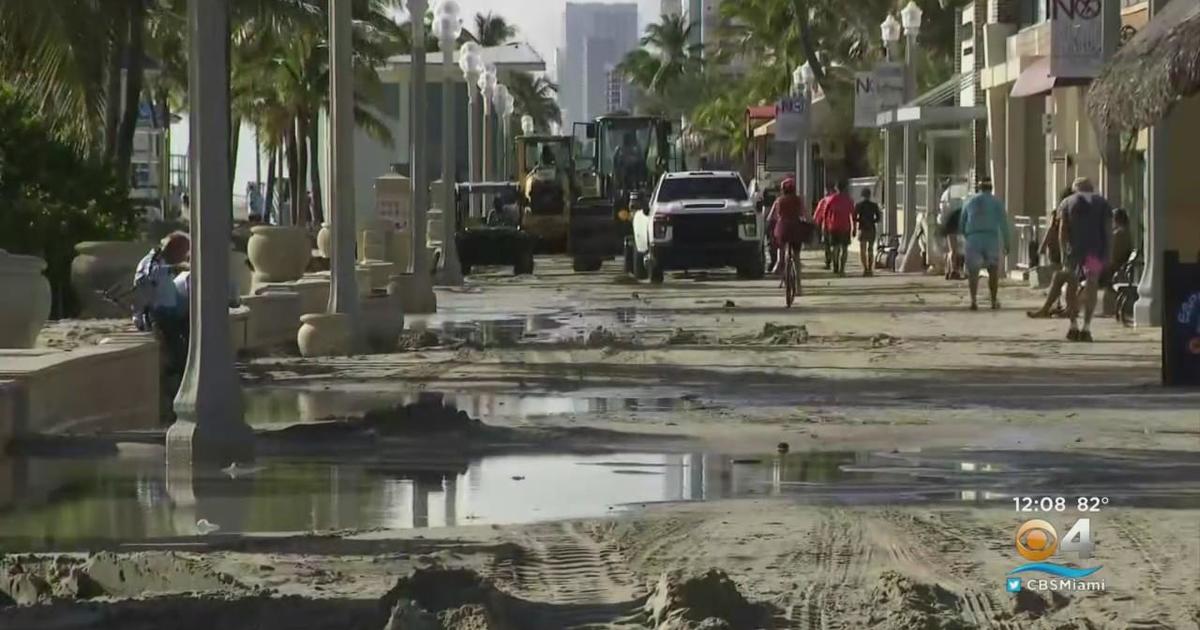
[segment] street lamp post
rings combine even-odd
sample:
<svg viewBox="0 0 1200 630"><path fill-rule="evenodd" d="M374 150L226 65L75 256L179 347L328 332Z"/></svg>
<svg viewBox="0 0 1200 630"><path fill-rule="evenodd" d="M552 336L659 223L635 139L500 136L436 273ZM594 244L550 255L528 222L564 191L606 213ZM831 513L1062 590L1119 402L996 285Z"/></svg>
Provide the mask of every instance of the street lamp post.
<svg viewBox="0 0 1200 630"><path fill-rule="evenodd" d="M426 152L426 99L427 93L425 60L426 36L423 17L427 9L427 0L408 0L409 15L414 17L410 20L412 37L411 75L412 87L411 129L412 153L410 164L411 192L413 255L412 271L419 284L424 282L420 279L429 277L426 234L427 229L428 187Z"/></svg>
<svg viewBox="0 0 1200 630"><path fill-rule="evenodd" d="M459 65L466 83L468 98L468 181L477 181L481 180L479 160L481 153L477 144L480 138L479 122L480 117L476 116L476 112L480 107L477 84L484 67L481 57L479 44L469 41L463 44L459 50ZM479 200L472 194L469 198L469 215L474 216L478 215Z"/></svg>
<svg viewBox="0 0 1200 630"><path fill-rule="evenodd" d="M811 202L813 196L811 156L811 129L806 125L802 132L802 137L796 141L796 164L797 190L806 204ZM811 109L813 90L815 83L815 75L810 64L807 60L803 65L797 67L793 73L793 88L806 103L806 116L811 117Z"/></svg>
<svg viewBox="0 0 1200 630"><path fill-rule="evenodd" d="M356 346L362 337L359 325L359 297L356 279L356 218L355 214L353 149L354 117L351 0L332 0L329 5L331 70L330 75L330 194L332 219L331 285L328 306L328 312L344 314L351 334L351 347Z"/></svg>
<svg viewBox="0 0 1200 630"><path fill-rule="evenodd" d="M456 110L454 104L453 58L455 41L461 31L458 3L454 0L443 0L438 8L437 29L443 55L442 152L442 197L439 201L442 209L442 266L439 277L439 284L455 286L462 284L461 268L456 249L456 222L457 210L455 202L457 151L455 128Z"/></svg>
<svg viewBox="0 0 1200 630"><path fill-rule="evenodd" d="M488 182L492 179L494 166L494 153L495 132L492 120L492 99L498 83L495 66L487 64L478 80L483 106L482 168L481 177ZM490 206L490 195L484 195L485 207L481 211L485 216Z"/></svg>
<svg viewBox="0 0 1200 630"><path fill-rule="evenodd" d="M884 175L885 179L883 189L886 207L884 231L893 237L896 233L897 216L896 169L895 149L897 144L896 132L893 125L889 125L884 132ZM880 26L882 38L885 44L886 55L888 63L894 63L897 46L901 36L901 24L890 12Z"/></svg>
<svg viewBox="0 0 1200 630"><path fill-rule="evenodd" d="M914 123L910 122L903 127L904 162L903 166L905 175L904 194L905 223L904 230L905 237L910 240L915 236L916 220L916 163L918 158L917 129ZM916 97L915 54L922 18L922 10L911 0L901 12L901 20L907 40L905 54L906 67L905 98L906 103L911 101ZM935 182L927 182L926 186L932 186Z"/></svg>
<svg viewBox="0 0 1200 630"><path fill-rule="evenodd" d="M253 433L244 421L242 391L234 363L228 309L229 247L232 227L229 137L230 96L228 68L230 32L228 0L190 0L187 9L189 68L190 133L192 256L188 357L174 405L177 419L166 433L168 475L173 467L187 469L198 460L216 463L247 460L253 456Z"/></svg>
<svg viewBox="0 0 1200 630"><path fill-rule="evenodd" d="M512 97L507 86L499 83L493 93L493 104L498 120L498 134L499 140L496 144L498 159L498 164L494 167L493 176L497 181L507 179L507 161L509 137L509 120L511 101Z"/></svg>

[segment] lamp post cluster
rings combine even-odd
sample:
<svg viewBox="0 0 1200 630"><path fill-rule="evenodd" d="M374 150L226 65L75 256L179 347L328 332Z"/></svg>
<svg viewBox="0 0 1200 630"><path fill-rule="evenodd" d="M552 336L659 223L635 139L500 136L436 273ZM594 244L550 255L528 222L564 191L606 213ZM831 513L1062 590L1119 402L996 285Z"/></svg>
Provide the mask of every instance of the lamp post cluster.
<svg viewBox="0 0 1200 630"><path fill-rule="evenodd" d="M811 171L811 129L804 129L802 138L796 142L796 162L795 166L797 191L801 194L801 198L807 203L812 201L813 193ZM794 92L801 95L807 104L805 108L810 111L816 79L810 63L808 61L795 69L792 76Z"/></svg>
<svg viewBox="0 0 1200 630"><path fill-rule="evenodd" d="M457 156L456 121L452 114L455 110L454 101L453 59L455 42L462 30L459 4L454 0L443 0L439 5L435 23L443 58L443 89L441 198L439 202L442 210L442 263L438 279L440 284L447 286L457 286L462 284L462 274L456 247L456 200L455 193ZM468 46L478 46L472 42L467 42L460 53L459 65L465 75L469 70L463 64L469 61L479 63L477 51L471 58L464 52Z"/></svg>
<svg viewBox="0 0 1200 630"><path fill-rule="evenodd" d="M915 2L911 0L900 12L900 20L890 13L880 25L882 39L886 45L887 61L894 61L899 42L903 33L907 40L905 50L905 81L904 100L906 104L916 97L915 54L923 13ZM911 122L903 127L903 162L905 181L903 194L904 198L905 218L904 235L909 238L914 233L916 217L915 209L916 201L915 179L917 155L917 143L916 128ZM885 231L896 234L897 213L895 182L895 162L893 155L896 141L894 128L888 128L885 137L885 196L887 200L887 211L885 219ZM928 187L935 182L927 182Z"/></svg>

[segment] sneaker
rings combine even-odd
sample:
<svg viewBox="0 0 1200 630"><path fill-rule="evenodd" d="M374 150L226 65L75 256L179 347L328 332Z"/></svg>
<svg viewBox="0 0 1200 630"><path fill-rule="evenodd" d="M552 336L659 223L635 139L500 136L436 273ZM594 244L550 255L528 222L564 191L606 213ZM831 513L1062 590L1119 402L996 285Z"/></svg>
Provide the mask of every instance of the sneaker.
<svg viewBox="0 0 1200 630"><path fill-rule="evenodd" d="M970 312L971 311L978 311L978 307L977 303L972 302L969 307Z"/></svg>
<svg viewBox="0 0 1200 630"><path fill-rule="evenodd" d="M1027 311L1026 313L1029 318L1036 319L1042 319L1049 318L1052 316L1050 312L1040 309L1036 310Z"/></svg>
<svg viewBox="0 0 1200 630"><path fill-rule="evenodd" d="M1070 341L1076 342L1081 340L1081 333L1078 329L1072 328L1068 332L1066 338Z"/></svg>
<svg viewBox="0 0 1200 630"><path fill-rule="evenodd" d="M1090 330L1083 330L1079 332L1078 341L1089 343L1094 341Z"/></svg>
<svg viewBox="0 0 1200 630"><path fill-rule="evenodd" d="M991 310L999 310L1001 307L1000 302L997 300L993 300L991 303Z"/></svg>

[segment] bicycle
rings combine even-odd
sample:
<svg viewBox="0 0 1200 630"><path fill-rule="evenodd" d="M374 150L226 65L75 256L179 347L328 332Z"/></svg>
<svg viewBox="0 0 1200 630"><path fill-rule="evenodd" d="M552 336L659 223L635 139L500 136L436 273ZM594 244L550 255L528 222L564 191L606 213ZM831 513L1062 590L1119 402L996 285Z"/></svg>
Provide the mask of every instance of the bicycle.
<svg viewBox="0 0 1200 630"><path fill-rule="evenodd" d="M788 309L792 306L796 297L801 293L800 265L799 252L795 245L788 244L784 249L783 274L782 284L785 290L785 301Z"/></svg>

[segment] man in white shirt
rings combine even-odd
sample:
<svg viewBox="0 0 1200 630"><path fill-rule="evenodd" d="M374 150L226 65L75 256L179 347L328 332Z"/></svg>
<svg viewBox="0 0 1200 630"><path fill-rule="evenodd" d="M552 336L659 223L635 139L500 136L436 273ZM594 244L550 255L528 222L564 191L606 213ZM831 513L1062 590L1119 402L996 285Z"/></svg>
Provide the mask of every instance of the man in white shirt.
<svg viewBox="0 0 1200 630"><path fill-rule="evenodd" d="M146 254L137 266L134 277L134 322L139 330L157 332L166 349L168 360L167 372L181 371L186 357L188 342L188 327L189 309L187 292L181 293L176 281L176 273L185 272L190 258L190 239L185 233L176 232L167 236L159 247ZM184 274L183 282L186 290L187 279Z"/></svg>

